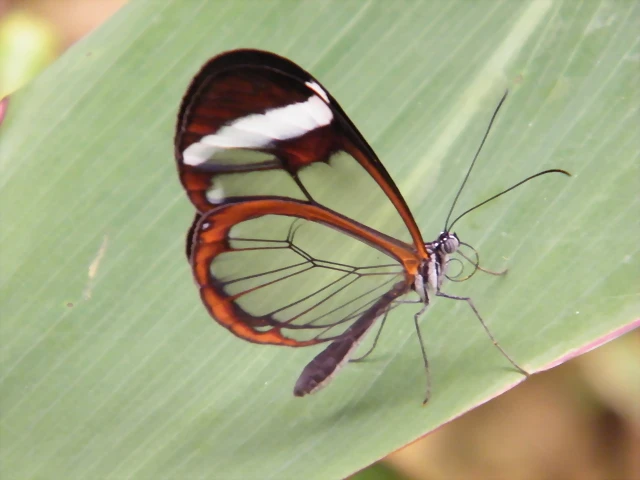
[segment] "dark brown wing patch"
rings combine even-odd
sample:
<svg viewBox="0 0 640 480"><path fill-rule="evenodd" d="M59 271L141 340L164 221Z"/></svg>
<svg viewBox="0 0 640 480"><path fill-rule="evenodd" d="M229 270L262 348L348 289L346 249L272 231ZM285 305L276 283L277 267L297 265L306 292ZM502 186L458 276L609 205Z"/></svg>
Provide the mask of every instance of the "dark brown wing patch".
<svg viewBox="0 0 640 480"><path fill-rule="evenodd" d="M196 76L186 93L180 108L175 139L175 153L181 180L192 202L201 214L224 203L265 195L279 195L318 204L315 196L300 179L300 171L313 164L327 162L341 152L345 152L363 167L395 207L410 234L416 250L422 258L428 258L420 232L400 192L378 158L336 101L310 74L290 61L271 53L254 50L237 50L225 53L209 61ZM284 193L259 191L254 186L267 183L263 180L268 172L282 172L279 182L286 186ZM241 182L229 177L253 175L244 188L221 189L220 185L226 182L236 185ZM185 159L185 151L195 149L201 157L196 161ZM277 115L296 105L290 119L282 119ZM207 143L206 137L217 146L197 146L200 142ZM273 119L274 115L285 123L279 126ZM243 127L235 131L233 125ZM265 121L259 124L261 114ZM219 145L232 145L226 149ZM249 119L257 120L250 125Z"/></svg>

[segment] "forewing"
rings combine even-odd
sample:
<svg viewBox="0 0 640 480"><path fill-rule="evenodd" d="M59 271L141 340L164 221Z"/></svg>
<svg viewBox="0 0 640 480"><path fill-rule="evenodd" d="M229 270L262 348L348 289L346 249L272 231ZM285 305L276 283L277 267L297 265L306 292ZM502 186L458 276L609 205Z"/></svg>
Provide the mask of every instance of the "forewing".
<svg viewBox="0 0 640 480"><path fill-rule="evenodd" d="M175 152L181 180L192 202L201 214L229 202L274 195L322 205L387 234L414 244L416 250L425 258L423 241L407 206L396 186L372 150L335 100L311 75L290 61L271 53L253 50L237 50L219 55L208 62L194 79L183 100L179 113L175 144Z"/></svg>
<svg viewBox="0 0 640 480"><path fill-rule="evenodd" d="M297 346L309 345L335 339L344 334L358 319L367 318L370 323L390 307L392 301L410 291L419 262L411 246L366 227L323 207L289 199L264 198L227 203L200 217L195 226L192 259L195 277L205 304L214 318L238 336L253 342Z"/></svg>

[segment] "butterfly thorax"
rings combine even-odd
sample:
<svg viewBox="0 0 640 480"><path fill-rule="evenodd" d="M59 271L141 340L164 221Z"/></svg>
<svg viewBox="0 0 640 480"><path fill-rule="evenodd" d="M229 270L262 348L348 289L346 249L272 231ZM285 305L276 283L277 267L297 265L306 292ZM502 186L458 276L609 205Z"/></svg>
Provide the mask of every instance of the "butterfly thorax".
<svg viewBox="0 0 640 480"><path fill-rule="evenodd" d="M424 262L418 274L414 283L414 288L423 302L429 303L428 291L438 291L446 275L450 255L456 252L459 248L460 242L456 234L445 231L441 233L435 241L426 243L425 247L429 256Z"/></svg>

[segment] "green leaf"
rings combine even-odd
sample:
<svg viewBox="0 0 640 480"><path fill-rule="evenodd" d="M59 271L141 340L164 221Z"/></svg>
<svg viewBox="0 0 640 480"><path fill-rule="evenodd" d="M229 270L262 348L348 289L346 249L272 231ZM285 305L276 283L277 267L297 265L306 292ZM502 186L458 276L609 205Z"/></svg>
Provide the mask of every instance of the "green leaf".
<svg viewBox="0 0 640 480"><path fill-rule="evenodd" d="M504 278L478 274L466 283L446 285L450 293L470 295L503 347L531 372L543 369L636 325L640 303L637 290L638 254L638 69L637 2L342 2L138 0L127 5L97 31L75 45L36 80L12 97L0 131L0 204L2 221L0 259L2 368L0 477L25 478L343 478L522 381L490 342L467 306L437 300L421 321L434 380L432 402L422 408L425 378L409 305L395 309L371 361L347 366L326 390L302 400L291 395L296 376L319 349L288 349L243 343L210 319L200 303L182 247L193 211L177 179L172 144L175 116L182 93L202 63L222 50L255 46L287 56L312 72L332 92L380 156L406 198L427 239L435 238L499 97L508 86L511 90L460 203L459 212L539 170L557 167L569 170L574 177L544 176L471 214L455 226L459 236L477 249L486 268L510 268Z"/></svg>

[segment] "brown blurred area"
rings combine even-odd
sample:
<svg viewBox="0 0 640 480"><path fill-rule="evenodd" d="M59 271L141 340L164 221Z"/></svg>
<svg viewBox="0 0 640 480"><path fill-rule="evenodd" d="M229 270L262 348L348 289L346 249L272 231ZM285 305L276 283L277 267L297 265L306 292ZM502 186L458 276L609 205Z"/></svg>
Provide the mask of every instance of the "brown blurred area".
<svg viewBox="0 0 640 480"><path fill-rule="evenodd" d="M548 372L536 375L517 388L482 406L384 459L381 466L374 466L350 478L358 480L392 479L423 480L455 479L564 480L640 480L640 354L640 332L636 330L598 349ZM49 23L57 33L60 52L104 21L124 4L125 0L0 0L0 17L19 11Z"/></svg>
<svg viewBox="0 0 640 480"><path fill-rule="evenodd" d="M512 480L565 479L588 480L612 479L629 480L640 479L640 413L638 385L625 385L617 371L624 368L625 357L632 352L636 356L640 349L640 336L636 331L578 359L569 362L553 370L534 376L518 387L456 420L421 440L389 456L385 461L408 479L422 480L431 479L508 479ZM639 379L636 360L636 370L629 378Z"/></svg>

